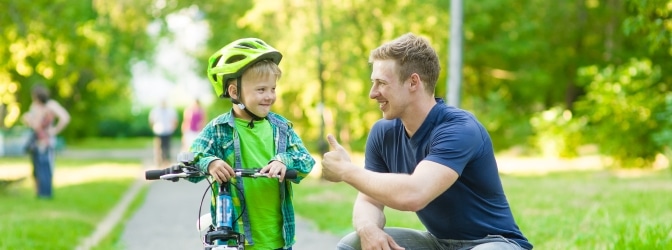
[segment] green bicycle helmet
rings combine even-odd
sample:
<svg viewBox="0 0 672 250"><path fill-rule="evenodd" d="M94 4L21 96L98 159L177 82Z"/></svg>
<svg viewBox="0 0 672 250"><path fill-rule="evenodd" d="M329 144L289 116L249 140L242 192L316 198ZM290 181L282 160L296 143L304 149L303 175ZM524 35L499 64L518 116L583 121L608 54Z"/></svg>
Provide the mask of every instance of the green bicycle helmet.
<svg viewBox="0 0 672 250"><path fill-rule="evenodd" d="M228 80L240 78L245 70L250 66L259 61L264 60L270 60L277 64L281 61L282 55L280 52L262 40L257 38L242 38L228 44L212 55L209 59L207 74L217 96L221 98L230 98L226 84Z"/></svg>

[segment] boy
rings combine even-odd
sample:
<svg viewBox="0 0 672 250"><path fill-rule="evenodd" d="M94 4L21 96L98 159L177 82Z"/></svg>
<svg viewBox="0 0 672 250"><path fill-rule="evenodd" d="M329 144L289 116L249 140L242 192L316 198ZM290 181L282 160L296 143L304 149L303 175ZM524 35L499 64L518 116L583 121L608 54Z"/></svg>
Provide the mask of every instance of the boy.
<svg viewBox="0 0 672 250"><path fill-rule="evenodd" d="M293 208L291 183L283 181L287 169L297 170L299 176L291 182L297 183L311 171L315 162L292 127L291 123L280 115L270 112L270 108L276 100L275 90L277 81L281 75L278 65L282 57L281 53L260 39L244 37L225 46L210 57L208 68L208 77L218 97L231 99L234 104L232 110L217 117L209 122L192 144L191 149L195 156L196 165L203 171L207 171L216 182L213 183L213 201L217 197L218 184L230 185L234 205L234 217L239 219L235 221L233 227L237 232L245 234L246 249L290 249L295 241L294 237L295 225ZM233 169L262 167L259 172L279 176L277 180L273 178L247 178L235 177ZM212 221L215 226L214 206L211 206ZM241 200L244 196L245 209L241 212ZM190 180L196 182L202 178Z"/></svg>

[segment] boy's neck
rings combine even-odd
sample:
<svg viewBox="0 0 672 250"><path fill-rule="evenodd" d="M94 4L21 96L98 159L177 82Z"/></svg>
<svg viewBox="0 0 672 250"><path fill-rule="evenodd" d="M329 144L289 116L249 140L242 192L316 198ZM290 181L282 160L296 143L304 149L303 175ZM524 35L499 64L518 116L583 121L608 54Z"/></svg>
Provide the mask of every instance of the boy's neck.
<svg viewBox="0 0 672 250"><path fill-rule="evenodd" d="M253 120L252 116L249 114L244 110L234 107L233 112L233 116L237 119L239 119L244 120L249 122ZM265 119L263 118L265 117L261 117L261 120Z"/></svg>

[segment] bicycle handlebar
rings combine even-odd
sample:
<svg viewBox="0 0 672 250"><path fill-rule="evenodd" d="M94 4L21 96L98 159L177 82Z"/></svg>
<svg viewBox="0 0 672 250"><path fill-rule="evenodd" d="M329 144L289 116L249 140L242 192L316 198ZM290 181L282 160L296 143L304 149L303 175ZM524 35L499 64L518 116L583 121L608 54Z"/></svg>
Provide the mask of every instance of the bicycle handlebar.
<svg viewBox="0 0 672 250"><path fill-rule="evenodd" d="M261 169L237 169L235 170L234 171L236 175L236 176L245 177L254 177L252 178L261 177L265 177L270 178L277 177L277 174L276 176L269 174L264 174L257 172ZM285 179L296 179L297 177L298 172L297 171L292 169L287 169L285 175Z"/></svg>
<svg viewBox="0 0 672 250"><path fill-rule="evenodd" d="M156 180L160 179L171 180L175 180L179 178L198 177L208 175L192 167L177 165L165 169L159 170L149 170L145 171L145 180ZM254 178L261 177L272 178L277 176L266 174L259 173L259 167L254 169L234 169L234 173L238 176L243 177L250 177ZM298 172L292 169L288 169L285 174L285 179L291 180L297 178Z"/></svg>
<svg viewBox="0 0 672 250"><path fill-rule="evenodd" d="M184 171L180 170L180 165L175 165L177 166L172 166L168 168L159 170L149 170L145 171L145 179L148 180L156 180L161 179L162 176L171 175L176 175L180 174L185 175ZM186 176L180 178L188 177L188 173ZM179 176L174 176L177 177Z"/></svg>

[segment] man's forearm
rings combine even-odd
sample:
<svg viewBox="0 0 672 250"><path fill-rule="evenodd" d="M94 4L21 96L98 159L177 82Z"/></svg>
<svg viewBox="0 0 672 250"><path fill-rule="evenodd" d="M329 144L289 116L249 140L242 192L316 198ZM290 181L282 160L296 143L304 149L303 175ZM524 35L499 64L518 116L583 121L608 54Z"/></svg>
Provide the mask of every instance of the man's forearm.
<svg viewBox="0 0 672 250"><path fill-rule="evenodd" d="M403 211L412 211L413 207L408 205L414 204L413 200L417 198L415 194L419 194L414 191L416 185L411 180L411 176L406 174L384 173L373 172L359 167L353 167L349 169L349 173L345 173L342 178L344 182L348 183L362 193L386 206Z"/></svg>
<svg viewBox="0 0 672 250"><path fill-rule="evenodd" d="M353 226L358 233L363 230L365 230L369 227L374 227L382 229L385 226L386 220L385 216L383 212L383 208L382 204L373 204L370 198L364 194L360 193L358 196L353 208Z"/></svg>

